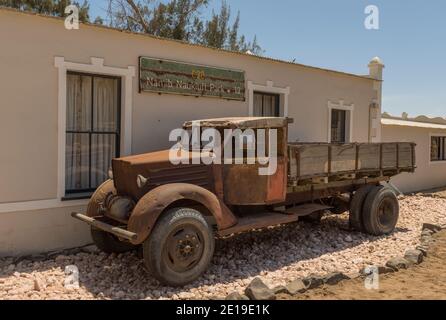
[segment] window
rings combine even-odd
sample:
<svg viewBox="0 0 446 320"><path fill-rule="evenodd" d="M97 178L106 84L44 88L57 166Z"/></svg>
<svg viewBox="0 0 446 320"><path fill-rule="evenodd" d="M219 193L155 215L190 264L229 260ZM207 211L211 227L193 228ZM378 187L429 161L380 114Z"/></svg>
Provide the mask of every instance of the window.
<svg viewBox="0 0 446 320"><path fill-rule="evenodd" d="M432 136L431 139L431 161L446 161L446 137L438 136Z"/></svg>
<svg viewBox="0 0 446 320"><path fill-rule="evenodd" d="M254 92L254 116L263 117L280 117L280 95L257 92Z"/></svg>
<svg viewBox="0 0 446 320"><path fill-rule="evenodd" d="M120 78L73 73L67 73L67 105L66 128L66 171L65 188L66 196L74 195L87 194L93 191L108 178L108 172L112 158L119 156L120 136L120 101L121 83Z"/></svg>
<svg viewBox="0 0 446 320"><path fill-rule="evenodd" d="M347 112L346 110L342 110L332 109L331 112L331 142L336 143L346 143L346 128Z"/></svg>

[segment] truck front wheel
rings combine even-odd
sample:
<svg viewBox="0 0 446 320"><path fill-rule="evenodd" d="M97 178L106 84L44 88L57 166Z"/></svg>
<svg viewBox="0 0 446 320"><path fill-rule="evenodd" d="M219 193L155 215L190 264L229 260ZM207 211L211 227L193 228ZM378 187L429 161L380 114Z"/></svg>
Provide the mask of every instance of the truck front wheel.
<svg viewBox="0 0 446 320"><path fill-rule="evenodd" d="M143 256L146 267L150 270L155 278L164 284L172 286L182 286L192 282L198 278L208 267L210 263L214 252L215 242L214 236L211 227L200 213L194 209L186 208L174 208L162 215L149 237L143 244Z"/></svg>
<svg viewBox="0 0 446 320"><path fill-rule="evenodd" d="M394 230L398 221L399 215L399 205L398 200L394 192L390 188L382 186L376 186L368 194L364 204L363 221L364 228L367 233L378 236L392 233Z"/></svg>

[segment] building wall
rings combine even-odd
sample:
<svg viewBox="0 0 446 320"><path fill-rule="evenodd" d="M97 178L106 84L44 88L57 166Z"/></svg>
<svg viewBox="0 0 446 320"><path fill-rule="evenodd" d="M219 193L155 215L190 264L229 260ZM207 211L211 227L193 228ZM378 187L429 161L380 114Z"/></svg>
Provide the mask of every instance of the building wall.
<svg viewBox="0 0 446 320"><path fill-rule="evenodd" d="M24 215L16 226L16 233L26 227L30 234L38 234L40 226L34 222L39 219L52 219L57 210L49 209L47 218L43 217L46 210L26 213L17 209L8 214L9 204L26 203L30 201L53 201L51 207L57 207L59 202L60 178L58 171L58 111L58 70L55 66L55 57L62 57L67 61L90 65L92 57L103 58L106 66L121 68L133 66L137 69L139 56L146 56L233 69L240 69L246 71L246 81L265 86L272 80L274 87L289 88L289 117L294 118L294 123L290 128L290 141L316 142L327 141L328 131L328 102L338 103L342 100L347 105L354 104L352 141L366 142L368 138L369 108L372 101L379 100L378 82L366 78L298 65L293 65L164 40L90 26L81 25L80 30L65 30L63 20L46 18L9 11L0 10L0 86L1 90L0 143L1 150L0 163L0 213L1 224L12 217ZM249 116L249 101L241 102L218 99L138 93L138 75L133 80L131 121L132 125L130 151L134 154L158 150L169 147L168 136L171 129L178 128L185 120L232 116ZM0 254L21 249L13 244L15 237L8 239L0 232ZM72 243L73 233L66 234L58 233L62 242ZM79 242L85 242L88 238L85 226ZM37 248L30 236L29 247ZM35 233L29 231L31 227L35 229ZM46 207L39 202L41 209ZM68 212L63 208L61 214ZM52 243L47 247L54 247Z"/></svg>
<svg viewBox="0 0 446 320"><path fill-rule="evenodd" d="M446 135L446 130L399 126L383 125L382 130L382 138L383 142L393 142L397 141L406 142L414 142L417 144L416 149L416 162L417 168L414 174L404 173L393 178L392 182L404 193L416 192L446 186L446 162L431 162L430 157L431 135L438 134Z"/></svg>

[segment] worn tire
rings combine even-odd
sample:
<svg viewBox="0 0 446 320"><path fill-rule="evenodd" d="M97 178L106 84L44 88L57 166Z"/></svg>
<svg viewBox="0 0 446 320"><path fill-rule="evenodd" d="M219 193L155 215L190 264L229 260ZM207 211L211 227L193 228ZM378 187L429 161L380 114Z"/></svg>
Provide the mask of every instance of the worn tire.
<svg viewBox="0 0 446 320"><path fill-rule="evenodd" d="M91 234L94 244L102 251L109 254L114 253L122 253L130 251L135 250L137 247L129 243L124 242L119 240L118 238L111 234L98 229L91 226Z"/></svg>
<svg viewBox="0 0 446 320"><path fill-rule="evenodd" d="M363 216L362 218L365 231L366 232L373 235L378 236L392 233L394 230L398 221L399 215L399 204L396 196L392 189L382 186L377 186L371 190L367 197L364 205Z"/></svg>
<svg viewBox="0 0 446 320"><path fill-rule="evenodd" d="M365 201L367 196L374 187L374 186L370 185L366 185L358 189L353 196L350 206L349 221L351 228L358 231L364 231L364 227L363 225L362 218Z"/></svg>
<svg viewBox="0 0 446 320"><path fill-rule="evenodd" d="M151 234L143 244L143 252L144 262L146 266L157 280L166 285L175 286L183 286L199 278L201 274L205 272L209 265L213 256L215 245L214 235L211 227L200 213L194 209L186 208L174 208L162 215L160 219L156 224Z"/></svg>

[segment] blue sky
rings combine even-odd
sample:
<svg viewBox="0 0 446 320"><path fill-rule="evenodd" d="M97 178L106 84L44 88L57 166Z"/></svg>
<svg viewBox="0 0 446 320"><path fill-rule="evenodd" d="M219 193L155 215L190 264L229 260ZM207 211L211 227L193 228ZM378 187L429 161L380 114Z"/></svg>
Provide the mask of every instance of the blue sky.
<svg viewBox="0 0 446 320"><path fill-rule="evenodd" d="M399 116L404 110L412 116L421 114L446 117L446 0L372 0L368 1L358 0L227 0L235 14L238 9L241 13L241 32L251 38L256 35L267 56L288 60L296 59L296 62L316 66L359 74L367 74L367 63L375 56L381 57L386 66L384 77L383 110ZM366 30L364 26L365 15L364 10L367 5L377 5L380 11L380 30ZM103 15L103 10L106 6L107 0L91 0L92 16ZM206 16L212 9L220 6L222 0L213 0L213 4L202 14Z"/></svg>

